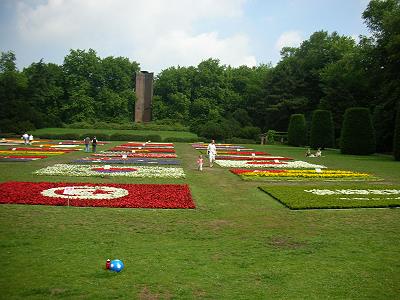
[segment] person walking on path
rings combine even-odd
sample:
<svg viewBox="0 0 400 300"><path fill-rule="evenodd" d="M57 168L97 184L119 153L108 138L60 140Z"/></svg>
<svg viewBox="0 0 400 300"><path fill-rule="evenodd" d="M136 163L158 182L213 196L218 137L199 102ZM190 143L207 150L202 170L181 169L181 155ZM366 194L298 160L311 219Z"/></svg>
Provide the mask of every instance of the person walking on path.
<svg viewBox="0 0 400 300"><path fill-rule="evenodd" d="M29 137L29 144L32 145L33 143L34 138L32 134L30 134Z"/></svg>
<svg viewBox="0 0 400 300"><path fill-rule="evenodd" d="M201 171L203 170L203 156L201 155L200 154L197 160L198 170Z"/></svg>
<svg viewBox="0 0 400 300"><path fill-rule="evenodd" d="M92 142L92 152L96 152L97 142L97 141L96 137L93 137Z"/></svg>
<svg viewBox="0 0 400 300"><path fill-rule="evenodd" d="M25 132L22 136L22 138L24 141L24 145L27 145L29 141L29 135L26 133Z"/></svg>
<svg viewBox="0 0 400 300"><path fill-rule="evenodd" d="M85 152L89 152L90 143L91 141L89 137L87 137L84 139L85 147Z"/></svg>
<svg viewBox="0 0 400 300"><path fill-rule="evenodd" d="M213 164L215 161L217 153L215 142L215 140L212 140L210 144L209 144L207 148L207 152L209 159L209 166L212 167L213 167Z"/></svg>

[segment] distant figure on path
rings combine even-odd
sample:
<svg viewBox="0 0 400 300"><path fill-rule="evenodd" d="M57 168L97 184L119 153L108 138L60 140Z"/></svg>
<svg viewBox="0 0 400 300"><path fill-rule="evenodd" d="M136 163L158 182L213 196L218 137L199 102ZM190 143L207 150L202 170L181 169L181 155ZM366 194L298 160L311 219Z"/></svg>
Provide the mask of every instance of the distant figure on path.
<svg viewBox="0 0 400 300"><path fill-rule="evenodd" d="M207 155L208 153L210 167L213 167L213 162L214 164L217 153L215 142L215 140L212 140L210 144L208 145L207 150Z"/></svg>
<svg viewBox="0 0 400 300"><path fill-rule="evenodd" d="M93 137L92 142L92 152L96 152L97 142L97 141L96 137Z"/></svg>
<svg viewBox="0 0 400 300"><path fill-rule="evenodd" d="M315 157L321 157L322 155L321 149L319 147L315 154Z"/></svg>
<svg viewBox="0 0 400 300"><path fill-rule="evenodd" d="M30 134L29 137L29 144L32 145L34 138L32 134Z"/></svg>
<svg viewBox="0 0 400 300"><path fill-rule="evenodd" d="M91 141L89 137L87 137L84 139L85 147L85 152L89 152L90 143Z"/></svg>
<svg viewBox="0 0 400 300"><path fill-rule="evenodd" d="M29 135L26 133L25 132L22 136L23 141L24 139L24 144L27 145L29 141Z"/></svg>
<svg viewBox="0 0 400 300"><path fill-rule="evenodd" d="M200 154L197 160L198 170L201 171L203 170L203 156L201 155Z"/></svg>

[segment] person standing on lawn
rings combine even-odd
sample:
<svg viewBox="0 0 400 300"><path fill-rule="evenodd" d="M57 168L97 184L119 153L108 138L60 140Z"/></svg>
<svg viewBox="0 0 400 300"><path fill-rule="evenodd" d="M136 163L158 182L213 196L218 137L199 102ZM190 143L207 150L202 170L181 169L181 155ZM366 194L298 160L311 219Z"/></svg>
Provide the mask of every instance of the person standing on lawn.
<svg viewBox="0 0 400 300"><path fill-rule="evenodd" d="M203 156L201 155L200 154L197 160L198 170L201 171L203 170Z"/></svg>
<svg viewBox="0 0 400 300"><path fill-rule="evenodd" d="M92 142L92 152L96 152L97 142L97 138L95 137L93 137Z"/></svg>
<svg viewBox="0 0 400 300"><path fill-rule="evenodd" d="M207 148L207 152L209 159L209 166L212 167L213 167L213 164L215 161L217 153L215 142L215 140L212 140L210 144L209 144Z"/></svg>
<svg viewBox="0 0 400 300"><path fill-rule="evenodd" d="M89 137L87 137L84 139L85 147L85 152L89 152L90 143L91 141Z"/></svg>

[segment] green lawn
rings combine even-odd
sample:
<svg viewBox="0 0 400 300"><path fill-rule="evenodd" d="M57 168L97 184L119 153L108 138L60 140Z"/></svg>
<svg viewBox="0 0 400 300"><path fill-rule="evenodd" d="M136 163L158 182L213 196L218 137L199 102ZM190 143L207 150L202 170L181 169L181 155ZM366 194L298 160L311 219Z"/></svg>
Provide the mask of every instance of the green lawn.
<svg viewBox="0 0 400 300"><path fill-rule="evenodd" d="M68 162L86 153L71 153L29 163L0 163L0 181L37 181L145 183L189 183L197 208L193 210L167 210L54 207L46 206L0 205L0 244L2 256L2 271L0 277L1 299L81 298L86 299L348 299L396 299L400 293L400 209L290 210L257 188L261 183L244 181L226 169L205 167L203 173L196 170L195 161L198 154L189 144L176 143L176 149L187 175L186 179L173 179L91 178L34 176L31 172L45 166ZM378 155L364 157L341 155L335 150L323 151L325 157L306 160L326 165L330 168L369 172L383 179L377 184L400 185L400 165L388 156ZM247 145L259 150L304 160L305 149L282 146ZM120 258L125 264L125 269L119 274L102 270L107 258ZM262 182L262 186L300 186L308 183L278 181L270 183ZM318 181L321 186L334 187L338 183ZM339 185L357 186L356 182ZM109 146L100 146L99 150L105 149Z"/></svg>

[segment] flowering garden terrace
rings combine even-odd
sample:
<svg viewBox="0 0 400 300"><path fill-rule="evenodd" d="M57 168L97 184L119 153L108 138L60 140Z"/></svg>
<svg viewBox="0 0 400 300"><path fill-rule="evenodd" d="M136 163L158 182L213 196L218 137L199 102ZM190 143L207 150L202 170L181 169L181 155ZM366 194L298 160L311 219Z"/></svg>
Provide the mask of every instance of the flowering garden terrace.
<svg viewBox="0 0 400 300"><path fill-rule="evenodd" d="M305 158L305 148L282 145L224 145L218 149L217 162L246 164L246 167L222 167L216 163L211 169L205 156L203 171L196 169L196 161L200 153L206 154L206 143L198 151L188 143L152 143L116 141L98 147L98 153L85 153L81 144L67 150L55 140L52 145L49 141L32 145L0 146L0 150L19 151L66 152L33 162L15 163L0 163L0 228L3 265L0 280L3 299L89 298L94 299L114 298L131 299L297 299L395 299L398 295L398 266L400 215L399 205L400 171L398 164L385 155L358 156L344 155L333 149L324 150L321 158ZM146 159L179 160L179 165L132 164L110 164L111 159ZM107 258L122 260L125 266L122 272L115 274L104 269ZM71 163L85 157L102 161L94 163ZM47 155L22 153L14 156Z"/></svg>
<svg viewBox="0 0 400 300"><path fill-rule="evenodd" d="M39 205L95 207L146 208L196 208L193 201L188 185L160 184L161 185L152 184L94 184L72 183L26 182L6 182L0 184L0 203L7 204L22 204ZM27 197L27 189L29 192L29 197Z"/></svg>

